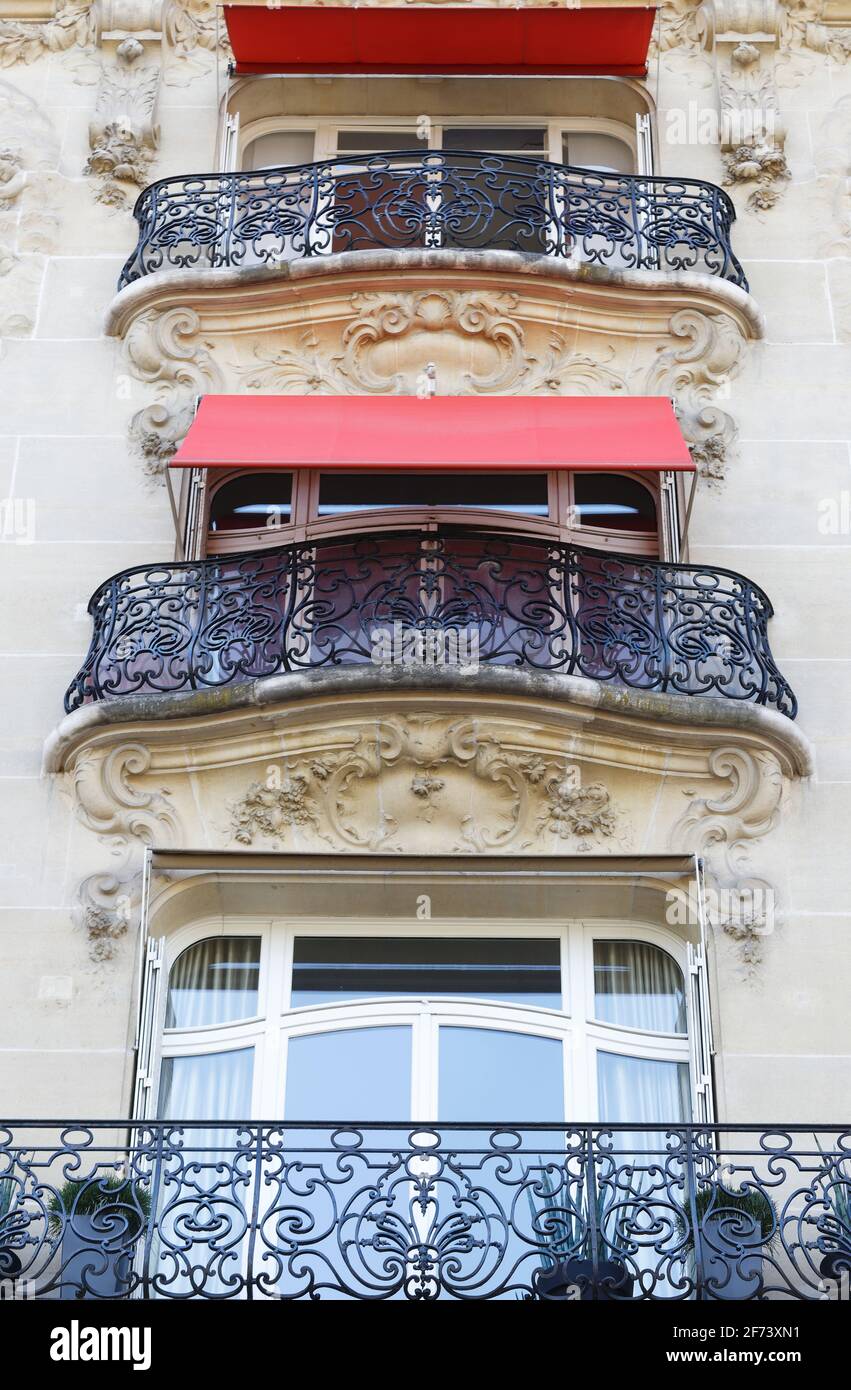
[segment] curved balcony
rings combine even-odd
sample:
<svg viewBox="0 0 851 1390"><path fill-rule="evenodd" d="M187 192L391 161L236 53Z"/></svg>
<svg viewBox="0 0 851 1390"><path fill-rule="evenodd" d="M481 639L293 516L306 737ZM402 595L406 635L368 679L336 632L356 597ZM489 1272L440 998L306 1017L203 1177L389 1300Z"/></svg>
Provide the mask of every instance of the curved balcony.
<svg viewBox="0 0 851 1390"><path fill-rule="evenodd" d="M128 695L210 689L282 673L362 664L501 665L583 676L640 690L723 697L771 707L794 719L797 701L771 655L766 628L773 608L761 589L733 571L601 552L536 537L495 536L454 526L437 532L400 532L374 539L327 538L254 553L189 562L141 566L121 572L99 587L88 604L95 628L86 661L66 694L65 709Z"/></svg>
<svg viewBox="0 0 851 1390"><path fill-rule="evenodd" d="M475 152L409 152L382 153L358 164L345 159L252 172L198 174L160 180L141 193L134 210L139 227L138 245L122 271L118 288L162 269L264 267L336 253L390 248L504 250L552 257L613 270L694 271L721 278L747 290L747 280L731 248L730 229L736 215L730 198L717 186L699 180L601 173L537 160Z"/></svg>
<svg viewBox="0 0 851 1390"><path fill-rule="evenodd" d="M242 1299L407 1301L576 1300L820 1301L841 1298L851 1259L847 1205L851 1182L851 1133L847 1126L666 1124L448 1123L189 1121L138 1121L127 1138L127 1120L7 1121L0 1137L0 1269L12 1297L39 1299Z"/></svg>

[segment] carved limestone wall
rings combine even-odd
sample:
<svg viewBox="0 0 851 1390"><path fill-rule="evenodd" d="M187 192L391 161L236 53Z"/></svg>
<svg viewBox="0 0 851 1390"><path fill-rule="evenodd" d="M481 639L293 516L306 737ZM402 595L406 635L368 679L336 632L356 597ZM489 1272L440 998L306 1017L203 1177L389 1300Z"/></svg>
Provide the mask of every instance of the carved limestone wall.
<svg viewBox="0 0 851 1390"><path fill-rule="evenodd" d="M74 861L84 870L79 906L96 954L107 954L135 902L142 845L234 850L416 855L491 854L624 854L658 846L705 855L712 881L726 888L759 881L748 858L751 845L769 835L777 823L785 786L796 773L795 756L769 732L702 729L559 701L541 702L522 697L377 689L275 704L214 719L204 716L84 729L68 743L60 764L80 828ZM747 932L751 965L757 959Z"/></svg>
<svg viewBox="0 0 851 1390"><path fill-rule="evenodd" d="M44 255L58 249L62 211L51 203L50 191L59 157L59 136L52 121L35 101L10 81L0 78L0 336L25 337L33 332L44 266Z"/></svg>
<svg viewBox="0 0 851 1390"><path fill-rule="evenodd" d="M668 284L641 290L568 280L554 271L496 272L433 257L426 269L419 253L401 270L400 253L386 253L357 273L344 264L329 264L295 278L266 279L249 288L241 277L199 275L196 288L189 275L179 296L170 288L163 304L126 310L120 296L113 311L112 330L123 335L130 373L151 387L153 399L131 421L131 439L150 474L161 472L188 428L198 393L214 391L308 394L417 394L428 378L439 394L653 394L673 396L702 474L715 483L722 478L737 436L734 421L719 404L738 369L746 338L760 330L757 315L743 311L741 294L713 299L711 292L691 294ZM469 289L470 272L477 269L477 288Z"/></svg>

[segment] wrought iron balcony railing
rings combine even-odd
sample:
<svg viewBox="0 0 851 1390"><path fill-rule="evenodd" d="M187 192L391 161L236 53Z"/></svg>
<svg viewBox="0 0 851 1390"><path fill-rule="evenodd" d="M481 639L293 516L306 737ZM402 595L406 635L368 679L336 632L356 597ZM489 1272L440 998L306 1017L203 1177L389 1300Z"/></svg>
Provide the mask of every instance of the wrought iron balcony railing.
<svg viewBox="0 0 851 1390"><path fill-rule="evenodd" d="M536 537L498 536L453 527L442 532L401 532L378 538L325 538L255 553L128 569L102 584L89 603L94 631L85 663L66 694L65 709L125 695L208 689L287 672L373 663L476 666L481 663L580 675L637 689L696 695L718 695L770 706L794 719L796 698L774 663L766 634L773 607L761 589L733 571L600 552Z"/></svg>
<svg viewBox="0 0 851 1390"><path fill-rule="evenodd" d="M532 159L467 152L382 152L365 160L342 159L252 172L197 174L160 180L143 191L134 208L140 239L122 272L118 288L160 269L266 266L338 252L383 248L511 250L620 269L704 272L747 288L744 273L730 246L730 229L736 215L730 198L714 184L694 179L605 173Z"/></svg>
<svg viewBox="0 0 851 1390"><path fill-rule="evenodd" d="M848 1300L851 1271L851 1131L846 1127L628 1126L521 1123L517 1125L374 1123L146 1122L128 1131L126 1121L24 1122L0 1126L0 1272L5 1297L57 1298L455 1300L533 1299L664 1300Z"/></svg>

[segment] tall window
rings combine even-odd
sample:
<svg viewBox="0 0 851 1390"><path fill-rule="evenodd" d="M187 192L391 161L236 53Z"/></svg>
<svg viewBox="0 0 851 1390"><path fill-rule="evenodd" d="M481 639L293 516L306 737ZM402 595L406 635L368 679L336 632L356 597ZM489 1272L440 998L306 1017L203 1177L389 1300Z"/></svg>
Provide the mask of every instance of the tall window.
<svg viewBox="0 0 851 1390"><path fill-rule="evenodd" d="M626 1123L673 1123L690 1117L688 1019L680 944L656 928L571 925L562 928L533 926L504 931L471 925L412 932L409 926L379 931L276 925L211 937L201 934L176 954L169 971L159 1090L160 1113L169 1118L229 1121L259 1115L299 1120L553 1121L594 1119Z"/></svg>

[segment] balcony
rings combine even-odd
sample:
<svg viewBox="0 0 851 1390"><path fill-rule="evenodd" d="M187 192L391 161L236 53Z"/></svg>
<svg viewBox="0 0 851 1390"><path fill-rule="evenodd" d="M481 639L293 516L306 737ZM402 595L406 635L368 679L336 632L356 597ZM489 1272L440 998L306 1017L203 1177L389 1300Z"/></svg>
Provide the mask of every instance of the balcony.
<svg viewBox="0 0 851 1390"><path fill-rule="evenodd" d="M583 676L637 690L724 697L772 708L793 719L797 709L796 698L774 662L766 633L773 606L760 588L733 571L615 554L533 536L497 536L457 527L433 531L405 531L371 539L329 537L247 554L135 567L106 580L89 601L94 631L86 660L65 696L65 710L125 696L205 690L283 673L361 665L453 665L470 670L482 664Z"/></svg>
<svg viewBox="0 0 851 1390"><path fill-rule="evenodd" d="M0 1272L9 1298L336 1300L820 1300L839 1296L851 1264L851 1135L847 1128L652 1125L484 1124L186 1122L30 1121L4 1125L0 1152Z"/></svg>
<svg viewBox="0 0 851 1390"><path fill-rule="evenodd" d="M616 271L696 272L723 279L747 291L747 281L729 242L735 208L720 188L701 180L602 173L531 159L482 153L413 151L381 154L354 164L351 158L252 172L199 174L163 179L146 189L135 204L140 239L119 280L119 289L162 269L266 268L342 252L383 249L460 249L512 251Z"/></svg>

